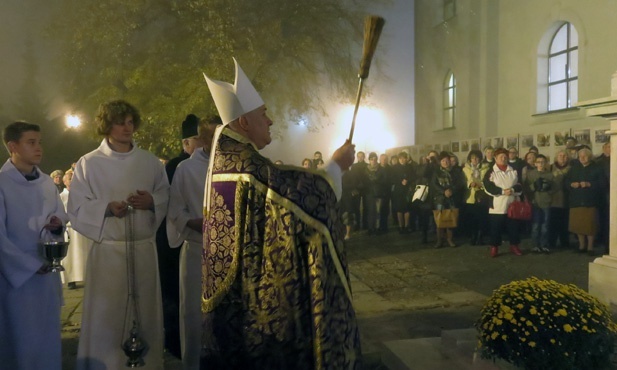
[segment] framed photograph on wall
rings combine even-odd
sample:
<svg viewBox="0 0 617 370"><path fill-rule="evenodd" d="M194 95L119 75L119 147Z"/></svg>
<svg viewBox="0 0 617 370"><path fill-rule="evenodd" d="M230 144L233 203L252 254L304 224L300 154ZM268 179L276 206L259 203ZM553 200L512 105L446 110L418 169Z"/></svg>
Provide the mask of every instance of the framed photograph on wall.
<svg viewBox="0 0 617 370"><path fill-rule="evenodd" d="M609 141L611 136L605 133L610 130L608 129L596 129L594 132L594 140L595 144L603 144Z"/></svg>
<svg viewBox="0 0 617 370"><path fill-rule="evenodd" d="M502 137L496 137L491 140L491 145L494 149L503 148L504 146L504 138Z"/></svg>
<svg viewBox="0 0 617 370"><path fill-rule="evenodd" d="M573 128L572 133L572 135L577 141L579 145L587 145L591 147L591 138L590 129L578 129L574 130Z"/></svg>
<svg viewBox="0 0 617 370"><path fill-rule="evenodd" d="M525 135L520 135L520 145L519 152L527 152L527 151L530 147L534 145L534 135L532 134L523 134Z"/></svg>
<svg viewBox="0 0 617 370"><path fill-rule="evenodd" d="M564 130L560 131L555 131L553 135L553 138L554 146L565 146L565 142L567 137L570 136L570 130Z"/></svg>
<svg viewBox="0 0 617 370"><path fill-rule="evenodd" d="M474 139L470 140L470 150L481 150L480 145L480 138L476 138L478 139ZM465 154L467 154L466 152Z"/></svg>
<svg viewBox="0 0 617 370"><path fill-rule="evenodd" d="M461 152L466 153L469 151L469 142L468 140L464 140L460 142L460 146Z"/></svg>
<svg viewBox="0 0 617 370"><path fill-rule="evenodd" d="M518 151L519 144L519 140L518 136L509 136L505 138L506 144L505 148L515 147Z"/></svg>
<svg viewBox="0 0 617 370"><path fill-rule="evenodd" d="M456 153L460 152L460 145L458 141L451 143L451 148L452 152Z"/></svg>
<svg viewBox="0 0 617 370"><path fill-rule="evenodd" d="M592 151L595 157L603 153L603 148L604 144L610 142L610 134L605 133L610 130L606 128L598 128L593 130L593 140Z"/></svg>
<svg viewBox="0 0 617 370"><path fill-rule="evenodd" d="M540 148L541 147L545 147L550 146L550 134L538 133L536 136L536 146Z"/></svg>

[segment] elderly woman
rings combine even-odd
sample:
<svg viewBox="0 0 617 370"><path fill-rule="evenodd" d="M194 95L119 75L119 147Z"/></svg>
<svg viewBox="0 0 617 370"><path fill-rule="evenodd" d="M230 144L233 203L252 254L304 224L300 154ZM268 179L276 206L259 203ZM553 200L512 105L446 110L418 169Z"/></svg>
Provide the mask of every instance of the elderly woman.
<svg viewBox="0 0 617 370"><path fill-rule="evenodd" d="M561 248L570 248L568 227L569 223L569 210L567 198L568 196L567 189L564 180L570 169L568 153L564 150L561 150L556 153L552 171L554 179L554 190L551 203L548 233L548 243L551 248L556 247L558 238Z"/></svg>
<svg viewBox="0 0 617 370"><path fill-rule="evenodd" d="M495 163L487 172L483 180L483 184L486 192L492 196L492 205L489 209L490 237L490 254L492 258L497 257L498 253L498 248L502 242L501 235L504 230L508 231L510 246L510 251L517 256L521 256L522 252L519 248L520 240L519 221L508 218L507 214L508 208L517 196L521 195L522 189L517 172L513 167L508 164L508 150L500 148L495 151Z"/></svg>
<svg viewBox="0 0 617 370"><path fill-rule="evenodd" d="M472 246L480 243L481 237L482 226L486 224L487 220L487 209L485 204L481 203L478 194L482 194L486 195L483 184L483 179L490 166L486 165L482 165L482 153L478 150L471 150L467 157L467 162L463 168L463 172L466 179L467 189L465 195L465 201L463 213L465 216L467 230L471 238L470 242Z"/></svg>
<svg viewBox="0 0 617 370"><path fill-rule="evenodd" d="M461 187L462 183L461 179L456 172L451 170L450 154L446 152L442 152L439 157L439 167L433 173L429 188L429 194L432 195L435 210L440 211L447 209L451 209L458 208L455 198L460 198L462 191ZM453 228L441 227L437 224L436 226L437 240L435 248L443 247L444 235L447 243L451 247L457 247L453 240Z"/></svg>
<svg viewBox="0 0 617 370"><path fill-rule="evenodd" d="M591 160L592 156L591 150L584 148L578 151L578 161L573 163L569 172L566 176L565 183L569 190L569 205L570 209L569 218L569 231L577 235L579 244L578 252L593 255L594 239L597 232L599 223L598 216L598 208L599 202L603 199L602 196L605 186L602 169Z"/></svg>

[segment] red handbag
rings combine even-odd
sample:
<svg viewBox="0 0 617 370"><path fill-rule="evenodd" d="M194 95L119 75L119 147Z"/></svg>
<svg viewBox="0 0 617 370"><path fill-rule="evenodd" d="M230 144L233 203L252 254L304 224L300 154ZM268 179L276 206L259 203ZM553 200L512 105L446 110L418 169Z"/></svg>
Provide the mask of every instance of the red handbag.
<svg viewBox="0 0 617 370"><path fill-rule="evenodd" d="M512 219L519 220L528 221L532 219L532 208L531 204L527 201L521 201L517 196L517 199L511 203L508 207L507 212L508 217Z"/></svg>

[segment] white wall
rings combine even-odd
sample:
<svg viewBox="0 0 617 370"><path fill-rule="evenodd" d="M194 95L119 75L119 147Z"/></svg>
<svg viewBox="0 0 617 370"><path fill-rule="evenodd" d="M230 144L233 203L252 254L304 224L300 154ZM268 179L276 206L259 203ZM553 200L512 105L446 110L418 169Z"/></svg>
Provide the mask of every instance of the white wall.
<svg viewBox="0 0 617 370"><path fill-rule="evenodd" d="M546 133L584 128L608 128L608 123L599 118L587 118L583 109L558 113L537 114L537 54L540 41L550 27L558 22L570 22L577 28L579 35L579 102L610 95L610 77L617 69L617 39L611 36L612 19L617 12L617 2L602 0L581 1L577 0L458 0L456 17L445 22L437 22L435 14L439 12L439 2L428 0L416 0L416 123L416 135L421 143L438 143L483 137ZM440 131L443 80L448 70L452 68L457 79L457 120L455 129Z"/></svg>

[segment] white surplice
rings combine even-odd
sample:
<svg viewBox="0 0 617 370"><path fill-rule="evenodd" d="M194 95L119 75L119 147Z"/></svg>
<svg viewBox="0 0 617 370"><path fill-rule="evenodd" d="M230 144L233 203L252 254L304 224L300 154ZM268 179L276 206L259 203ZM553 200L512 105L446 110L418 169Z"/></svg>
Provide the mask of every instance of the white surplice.
<svg viewBox="0 0 617 370"><path fill-rule="evenodd" d="M64 208L52 179L37 168L40 177L29 182L8 159L0 170L0 368L16 370L39 369L61 370L60 310L62 303L62 293L59 273L36 274L46 260L42 256L39 241L42 228L54 214L65 222L68 220Z"/></svg>
<svg viewBox="0 0 617 370"><path fill-rule="evenodd" d="M180 258L180 333L183 370L198 370L200 358L202 329L201 316L201 266L202 234L185 226L190 219L203 218L203 210L204 188L209 161L209 154L201 148L196 148L190 158L180 163L174 175L170 192L170 199L167 217L167 233L170 245L175 246L183 242Z"/></svg>
<svg viewBox="0 0 617 370"><path fill-rule="evenodd" d="M89 257L86 274L82 321L77 360L77 369L124 369L127 358L121 348L121 344L131 326L124 327L124 323L128 292L125 218L105 217L107 205L112 201L123 201L139 190L149 191L154 200L154 210L134 210L135 269L136 273L135 280L141 323L141 336L149 345L143 369L163 369L163 329L162 306L155 241L155 233L167 210L169 185L163 166L154 155L135 146L127 153L114 152L104 138L99 148L83 156L77 163L69 195L68 212L73 228L94 241Z"/></svg>
<svg viewBox="0 0 617 370"><path fill-rule="evenodd" d="M61 275L63 282L80 282L85 280L85 274L88 256L93 242L81 234L74 230L69 222L67 225L67 232L70 238L70 244L67 251L67 255L62 261L62 266L66 269ZM66 188L59 194L65 208L66 209L68 202L69 190Z"/></svg>

